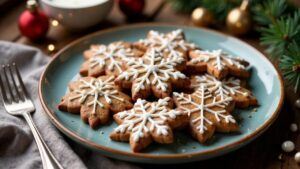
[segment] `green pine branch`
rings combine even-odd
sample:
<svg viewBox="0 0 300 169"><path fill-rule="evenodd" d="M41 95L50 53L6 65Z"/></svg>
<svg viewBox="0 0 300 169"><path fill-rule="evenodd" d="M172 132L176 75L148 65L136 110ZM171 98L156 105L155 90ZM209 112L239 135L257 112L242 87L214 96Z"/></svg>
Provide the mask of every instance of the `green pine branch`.
<svg viewBox="0 0 300 169"><path fill-rule="evenodd" d="M257 24L261 26L259 30L261 33L261 39L260 37L261 44L267 46L267 52L271 54L274 59L278 59L280 68L284 77L294 88L295 92L299 90L300 86L300 49L299 45L300 39L300 10L289 7L286 0L268 0L260 6L260 10L256 11L254 18Z"/></svg>
<svg viewBox="0 0 300 169"><path fill-rule="evenodd" d="M288 82L292 85L294 86L294 90L296 91L299 89L300 81L300 49L299 45L295 42L292 42L283 55L280 60L280 64L279 65L283 73L283 75Z"/></svg>
<svg viewBox="0 0 300 169"><path fill-rule="evenodd" d="M286 0L275 0L277 1L272 0L268 0L266 1L261 2L263 3L258 3L252 8L253 14L255 14L253 18L256 22L258 24L261 26L267 26L275 23L277 18L281 17L286 10L287 8Z"/></svg>
<svg viewBox="0 0 300 169"><path fill-rule="evenodd" d="M268 52L275 58L277 58L281 56L289 45L294 41L299 42L300 34L300 12L295 12L293 16L288 16L286 17L284 16L279 19L274 20L270 25L261 29L262 37L260 38L261 42L261 44L268 46L267 51Z"/></svg>

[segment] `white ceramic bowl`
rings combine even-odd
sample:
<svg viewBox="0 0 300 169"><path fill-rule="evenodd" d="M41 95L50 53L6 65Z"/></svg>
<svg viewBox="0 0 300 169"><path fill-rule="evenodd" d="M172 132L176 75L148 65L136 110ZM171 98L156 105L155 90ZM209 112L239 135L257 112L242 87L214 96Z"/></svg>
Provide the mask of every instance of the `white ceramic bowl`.
<svg viewBox="0 0 300 169"><path fill-rule="evenodd" d="M64 26L69 30L73 31L77 31L85 29L93 26L101 22L109 13L110 12L113 5L113 0L99 0L89 4L79 5L60 5L50 0L39 0L40 4L42 8L48 16L57 20ZM69 1L67 0L60 0L63 1Z"/></svg>

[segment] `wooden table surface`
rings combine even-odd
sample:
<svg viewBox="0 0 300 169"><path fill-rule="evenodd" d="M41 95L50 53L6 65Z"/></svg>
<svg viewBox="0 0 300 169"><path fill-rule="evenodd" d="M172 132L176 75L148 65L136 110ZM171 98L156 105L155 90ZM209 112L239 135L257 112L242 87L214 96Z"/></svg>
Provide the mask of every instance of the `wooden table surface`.
<svg viewBox="0 0 300 169"><path fill-rule="evenodd" d="M300 141L299 132L295 133L290 132L289 125L294 122L299 123L299 116L296 114L300 112L295 108L294 103L299 96L295 94L292 90L286 87L286 95L285 102L279 117L275 122L264 134L248 145L234 152L209 160L198 162L168 166L151 165L147 164L137 164L143 168L185 168L214 169L218 168L241 169L295 169L299 167L293 159L295 152L288 154L281 152L281 143L286 140L292 140L296 145L296 149L300 150ZM115 4L108 18L102 23L88 31L76 34L67 32L62 26L51 26L47 37L43 42L35 43L28 41L25 37L21 36L18 30L18 18L21 12L25 10L25 5L23 1L13 3L14 7L8 10L2 11L0 9L0 40L4 40L22 44L25 44L37 47L41 49L51 57L55 52L50 53L46 50L49 43L55 44L57 51L70 42L89 33L110 27L133 23L128 21L119 10L117 4ZM179 14L174 12L171 8L169 4L164 4L162 0L148 0L146 6L145 13L146 17L140 21L150 21L155 22L174 23L184 25L191 25L190 19L188 15ZM259 45L258 35L252 32L251 34L240 38L243 40L263 52L264 48ZM228 32L223 28L218 29L224 33ZM281 160L277 157L282 156Z"/></svg>

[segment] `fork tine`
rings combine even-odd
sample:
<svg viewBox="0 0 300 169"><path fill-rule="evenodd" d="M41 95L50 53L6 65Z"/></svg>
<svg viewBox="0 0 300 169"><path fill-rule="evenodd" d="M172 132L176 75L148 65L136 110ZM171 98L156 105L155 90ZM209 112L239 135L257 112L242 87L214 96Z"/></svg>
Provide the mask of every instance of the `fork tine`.
<svg viewBox="0 0 300 169"><path fill-rule="evenodd" d="M28 99L30 99L25 86L22 79L19 71L16 64L14 62L12 65L14 68L17 75L18 81L20 85L21 89L21 90L23 93L25 100Z"/></svg>
<svg viewBox="0 0 300 169"><path fill-rule="evenodd" d="M15 92L17 96L15 97L17 101L23 100L23 99L20 92L19 93L19 89L16 83L14 74L12 68L12 66L11 65L7 65L7 67L9 70L9 71L13 85L15 89Z"/></svg>
<svg viewBox="0 0 300 169"><path fill-rule="evenodd" d="M2 95L2 98L5 104L6 102L6 104L10 103L10 102L7 96L4 85L2 78L2 73L4 70L3 66L2 69L3 71L0 72L0 87Z"/></svg>
<svg viewBox="0 0 300 169"><path fill-rule="evenodd" d="M2 67L3 67L4 77L5 81L4 79L4 84L5 86L5 82L8 89L8 93L10 94L10 98L12 99L10 99L12 102L15 101L15 98L13 94L12 89L10 84L9 79L7 75L7 68L4 64Z"/></svg>

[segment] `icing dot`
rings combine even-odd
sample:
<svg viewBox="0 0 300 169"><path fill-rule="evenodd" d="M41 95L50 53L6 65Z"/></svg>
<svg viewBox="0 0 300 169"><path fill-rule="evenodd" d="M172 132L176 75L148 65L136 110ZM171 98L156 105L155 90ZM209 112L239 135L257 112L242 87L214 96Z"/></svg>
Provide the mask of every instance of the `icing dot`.
<svg viewBox="0 0 300 169"><path fill-rule="evenodd" d="M204 104L200 104L198 107L199 110L204 110Z"/></svg>
<svg viewBox="0 0 300 169"><path fill-rule="evenodd" d="M293 132L297 132L298 131L298 127L296 123L292 123L290 126L290 130Z"/></svg>
<svg viewBox="0 0 300 169"><path fill-rule="evenodd" d="M149 113L145 113L144 115L144 119L145 118L147 119L151 117L151 114Z"/></svg>
<svg viewBox="0 0 300 169"><path fill-rule="evenodd" d="M298 163L300 163L300 152L297 152L294 157L295 161Z"/></svg>
<svg viewBox="0 0 300 169"><path fill-rule="evenodd" d="M281 147L283 151L288 153L294 151L295 147L295 145L292 141L286 140L288 141L283 142Z"/></svg>
<svg viewBox="0 0 300 169"><path fill-rule="evenodd" d="M250 93L246 92L242 95L247 96L249 96L249 94Z"/></svg>
<svg viewBox="0 0 300 169"><path fill-rule="evenodd" d="M149 65L148 69L152 72L156 72L157 70L157 66L153 65Z"/></svg>
<svg viewBox="0 0 300 169"><path fill-rule="evenodd" d="M216 81L216 86L222 86L222 84L219 80L217 83Z"/></svg>

